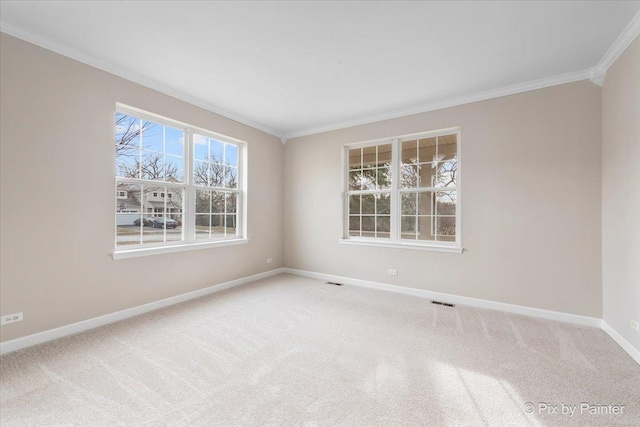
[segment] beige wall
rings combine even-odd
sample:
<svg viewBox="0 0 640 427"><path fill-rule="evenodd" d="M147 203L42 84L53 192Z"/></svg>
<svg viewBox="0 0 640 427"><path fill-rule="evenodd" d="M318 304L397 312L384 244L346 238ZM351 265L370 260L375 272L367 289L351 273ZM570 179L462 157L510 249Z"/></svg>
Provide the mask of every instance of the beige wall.
<svg viewBox="0 0 640 427"><path fill-rule="evenodd" d="M285 263L287 267L349 277L601 318L602 303L601 268L601 89L588 80L501 98L289 140L285 147ZM342 171L341 148L344 144L445 128L462 126L462 233L463 255L401 249L340 245L342 205ZM386 274L389 268L400 270L397 278Z"/></svg>
<svg viewBox="0 0 640 427"><path fill-rule="evenodd" d="M282 266L282 169L283 147L278 138L6 35L0 38L1 146L1 313L24 312L24 322L2 327L2 341L8 340L154 301ZM249 244L114 261L111 257L114 244L114 173L113 120L116 101L243 140L248 143L249 169L248 194ZM266 258L273 258L273 264L267 265Z"/></svg>
<svg viewBox="0 0 640 427"><path fill-rule="evenodd" d="M624 216L634 236L624 248L621 227L605 234L604 251L601 244L601 220L617 228L616 221L606 221L628 203L622 190L615 199L601 198L601 189L620 181L612 165L625 164L624 171L634 171L637 192L638 163L637 127L621 135L618 114L621 95L639 67L621 66L633 60L628 51L608 73L602 102L600 88L586 81L290 140L285 147L273 136L3 34L0 39L1 141L1 313L24 312L25 321L2 328L1 341L5 341L283 266L595 317L602 316L602 255L605 259L604 283L626 283L604 291L606 319L617 329L627 328L629 315L615 312L622 300L631 312L638 309L638 270L631 271L638 256L638 230L632 208ZM249 244L113 261L114 190L113 115L116 101L247 141L249 149ZM340 245L342 205L342 146L348 143L453 127L462 127L462 234L463 254ZM625 274L609 259L627 259ZM601 130L608 141L601 164ZM399 269L399 277L387 276L389 268ZM604 104L605 129L601 129L601 108ZM638 112L638 96L631 101ZM620 258L610 249L620 248Z"/></svg>
<svg viewBox="0 0 640 427"><path fill-rule="evenodd" d="M602 93L603 102L602 107L602 173L603 283L603 318L613 328L640 351L640 334L630 327L630 318L640 321L640 37L632 43L607 72Z"/></svg>

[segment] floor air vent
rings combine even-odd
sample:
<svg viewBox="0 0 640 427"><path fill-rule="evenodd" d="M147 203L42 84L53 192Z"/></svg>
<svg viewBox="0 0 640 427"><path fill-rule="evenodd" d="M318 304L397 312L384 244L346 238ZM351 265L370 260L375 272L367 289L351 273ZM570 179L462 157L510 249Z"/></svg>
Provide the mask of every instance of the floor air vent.
<svg viewBox="0 0 640 427"><path fill-rule="evenodd" d="M433 304L440 305L448 307L455 307L455 305L453 304L443 302L432 300L431 303Z"/></svg>
<svg viewBox="0 0 640 427"><path fill-rule="evenodd" d="M343 286L343 284L334 282L326 282L326 284L337 286Z"/></svg>

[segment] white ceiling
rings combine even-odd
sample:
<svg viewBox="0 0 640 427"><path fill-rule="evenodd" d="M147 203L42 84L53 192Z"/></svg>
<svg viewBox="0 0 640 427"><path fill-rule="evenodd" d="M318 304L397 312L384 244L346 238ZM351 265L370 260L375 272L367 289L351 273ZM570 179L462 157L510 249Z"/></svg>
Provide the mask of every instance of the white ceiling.
<svg viewBox="0 0 640 427"><path fill-rule="evenodd" d="M1 10L2 29L58 51L166 91L284 138L389 116L453 98L588 69L595 66L640 9L640 1L499 2L113 2L2 1Z"/></svg>

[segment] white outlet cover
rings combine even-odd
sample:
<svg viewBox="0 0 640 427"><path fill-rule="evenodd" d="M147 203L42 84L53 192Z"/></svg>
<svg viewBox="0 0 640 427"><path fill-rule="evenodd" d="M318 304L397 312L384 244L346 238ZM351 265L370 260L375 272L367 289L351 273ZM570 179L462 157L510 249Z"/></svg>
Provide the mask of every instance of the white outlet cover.
<svg viewBox="0 0 640 427"><path fill-rule="evenodd" d="M21 311L20 313L16 313L7 315L4 315L1 317L0 326L2 326L13 323L19 322L23 320L23 314Z"/></svg>

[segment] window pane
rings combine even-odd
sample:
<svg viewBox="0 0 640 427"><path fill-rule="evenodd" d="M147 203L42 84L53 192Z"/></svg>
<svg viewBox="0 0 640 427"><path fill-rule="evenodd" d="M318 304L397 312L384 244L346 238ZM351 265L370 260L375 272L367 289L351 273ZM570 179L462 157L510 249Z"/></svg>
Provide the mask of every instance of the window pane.
<svg viewBox="0 0 640 427"><path fill-rule="evenodd" d="M211 194L211 213L224 214L225 212L226 192L212 191Z"/></svg>
<svg viewBox="0 0 640 427"><path fill-rule="evenodd" d="M434 215L433 209L434 205L434 193L430 192L422 192L418 193L417 202L417 215Z"/></svg>
<svg viewBox="0 0 640 427"><path fill-rule="evenodd" d="M349 189L352 190L361 190L361 172L360 170L356 170L354 171L350 171L349 174Z"/></svg>
<svg viewBox="0 0 640 427"><path fill-rule="evenodd" d="M361 171L360 179L363 190L372 190L376 189L376 185L377 173L376 169L365 169Z"/></svg>
<svg viewBox="0 0 640 427"><path fill-rule="evenodd" d="M208 191L196 190L196 194L195 209L196 214L202 213L207 214L211 213L211 192ZM208 225L208 220L207 223Z"/></svg>
<svg viewBox="0 0 640 427"><path fill-rule="evenodd" d="M390 194L381 194L376 196L376 214L390 215Z"/></svg>
<svg viewBox="0 0 640 427"><path fill-rule="evenodd" d="M439 216L436 218L437 226L437 240L444 241L455 242L456 226L456 217L443 217Z"/></svg>
<svg viewBox="0 0 640 427"><path fill-rule="evenodd" d="M238 166L238 147L232 144L225 144L225 164L228 165L234 166Z"/></svg>
<svg viewBox="0 0 640 427"><path fill-rule="evenodd" d="M195 239L210 239L210 223L211 217L208 213L207 215L196 215L195 220Z"/></svg>
<svg viewBox="0 0 640 427"><path fill-rule="evenodd" d="M421 163L428 162L432 162L435 160L436 152L436 138L435 137L431 138L420 139L418 142L419 151L418 160Z"/></svg>
<svg viewBox="0 0 640 427"><path fill-rule="evenodd" d="M142 151L141 176L142 179L153 180L161 181L164 180L164 154L152 152Z"/></svg>
<svg viewBox="0 0 640 427"><path fill-rule="evenodd" d="M195 185L205 186L209 185L209 164L201 161L196 161L194 164L193 177L193 181Z"/></svg>
<svg viewBox="0 0 640 427"><path fill-rule="evenodd" d="M402 154L401 159L401 165L409 164L413 164L417 163L417 141L405 141L401 143L401 150Z"/></svg>
<svg viewBox="0 0 640 427"><path fill-rule="evenodd" d="M377 237L382 238L390 238L390 216L376 216Z"/></svg>
<svg viewBox="0 0 640 427"><path fill-rule="evenodd" d="M236 193L226 193L226 213L237 213L237 202L238 194Z"/></svg>
<svg viewBox="0 0 640 427"><path fill-rule="evenodd" d="M426 163L422 164L418 167L419 175L418 185L423 188L428 187L433 187L435 182L436 174L437 173L436 164L432 163Z"/></svg>
<svg viewBox="0 0 640 427"><path fill-rule="evenodd" d="M359 195L350 195L349 198L349 214L360 214L361 210L360 209L360 202L361 196Z"/></svg>
<svg viewBox="0 0 640 427"><path fill-rule="evenodd" d="M411 164L402 164L400 174L401 172L401 182L400 184L402 188L417 188L419 180L419 166Z"/></svg>
<svg viewBox="0 0 640 427"><path fill-rule="evenodd" d="M225 225L226 229L226 237L232 237L236 236L237 228L237 215L227 214L225 217L226 221Z"/></svg>
<svg viewBox="0 0 640 427"><path fill-rule="evenodd" d="M457 158L457 134L452 134L454 135L449 135L438 137L438 161L443 161L455 159Z"/></svg>
<svg viewBox="0 0 640 427"><path fill-rule="evenodd" d="M156 218L158 218L164 213L165 205L163 194L164 194L164 187L158 186L146 186L143 188L142 199L142 210L145 216Z"/></svg>
<svg viewBox="0 0 640 427"><path fill-rule="evenodd" d="M349 169L353 170L354 169L361 169L362 167L362 163L361 154L362 152L360 148L356 149L353 149L348 151L349 161Z"/></svg>
<svg viewBox="0 0 640 427"><path fill-rule="evenodd" d="M201 135L195 134L193 135L194 151L194 158L197 160L209 160L209 139Z"/></svg>
<svg viewBox="0 0 640 427"><path fill-rule="evenodd" d="M209 163L209 185L213 187L218 187L220 188L225 187L227 178L228 171L227 167L221 164L217 163Z"/></svg>
<svg viewBox="0 0 640 427"><path fill-rule="evenodd" d="M440 192L437 192L436 201L437 199L437 215L456 215L456 203L457 199L456 195L456 191L444 191Z"/></svg>
<svg viewBox="0 0 640 427"><path fill-rule="evenodd" d="M163 243L165 240L165 215L156 213L151 217L153 220L150 226L144 228L142 243L148 244L157 243ZM170 227L172 225L167 225Z"/></svg>
<svg viewBox="0 0 640 427"><path fill-rule="evenodd" d="M140 163L138 158L139 154L138 150L133 150L126 154L120 154L116 153L116 176L120 177L129 178L140 179L140 174L139 167Z"/></svg>
<svg viewBox="0 0 640 427"><path fill-rule="evenodd" d="M237 188L237 168L235 167L225 167L225 178L224 187L226 188L230 188L234 189Z"/></svg>
<svg viewBox="0 0 640 427"><path fill-rule="evenodd" d="M418 193L401 193L401 204L402 202L401 211L401 215L415 215L417 212L417 201Z"/></svg>
<svg viewBox="0 0 640 427"><path fill-rule="evenodd" d="M377 150L376 146L363 147L363 168L372 168L377 166L377 158L376 156Z"/></svg>
<svg viewBox="0 0 640 427"><path fill-rule="evenodd" d="M142 132L141 136L142 140L142 150L159 153L164 153L164 126L153 122L142 120Z"/></svg>
<svg viewBox="0 0 640 427"><path fill-rule="evenodd" d="M437 175L434 180L434 186L439 187L455 187L457 184L457 159L452 159L450 160L437 163Z"/></svg>
<svg viewBox="0 0 640 427"><path fill-rule="evenodd" d="M120 113L116 113L115 120L115 144L116 158L121 156L130 157L137 157L137 153L140 149L140 119Z"/></svg>
<svg viewBox="0 0 640 427"><path fill-rule="evenodd" d="M417 222L418 226L418 233L417 240L435 240L434 231L434 217L427 216L429 217L419 217Z"/></svg>
<svg viewBox="0 0 640 427"><path fill-rule="evenodd" d="M375 196L370 194L366 195L362 195L362 213L365 214L375 214Z"/></svg>
<svg viewBox="0 0 640 427"><path fill-rule="evenodd" d="M391 165L392 157L392 144L387 144L383 145L378 145L378 166L385 166L389 167Z"/></svg>
<svg viewBox="0 0 640 427"><path fill-rule="evenodd" d="M184 133L182 130L169 127L165 127L165 153L173 155L180 157L184 157Z"/></svg>
<svg viewBox="0 0 640 427"><path fill-rule="evenodd" d="M375 216L363 216L362 218L361 216L362 236L365 237L375 237L375 227L376 223L375 220Z"/></svg>
<svg viewBox="0 0 640 427"><path fill-rule="evenodd" d="M184 167L183 158L175 156L167 155L165 157L165 169L164 176L167 181L178 182L180 183L183 182L184 172Z"/></svg>
<svg viewBox="0 0 640 427"><path fill-rule="evenodd" d="M358 216L353 216L349 218L349 235L352 236L360 236L360 217Z"/></svg>
<svg viewBox="0 0 640 427"><path fill-rule="evenodd" d="M387 189L391 188L392 181L391 172L391 168L387 167L377 168L377 184L376 189Z"/></svg>
<svg viewBox="0 0 640 427"><path fill-rule="evenodd" d="M416 240L416 224L417 218L414 216L402 216L401 221L401 239L409 239Z"/></svg>
<svg viewBox="0 0 640 427"><path fill-rule="evenodd" d="M210 143L210 148L209 161L220 164L224 164L224 148L225 144L223 142L213 139L209 139Z"/></svg>
<svg viewBox="0 0 640 427"><path fill-rule="evenodd" d="M141 203L140 199L141 189L140 185L118 184L116 192L116 244L118 247L123 246L140 244L142 229L145 223L144 218L141 212Z"/></svg>
<svg viewBox="0 0 640 427"><path fill-rule="evenodd" d="M171 214L183 214L183 204L184 196L183 189L179 187L165 187L165 195L166 213Z"/></svg>
<svg viewBox="0 0 640 427"><path fill-rule="evenodd" d="M180 214L171 213L165 216L166 238L166 242L179 241L183 241L183 226L182 228L183 220L182 222L183 216Z"/></svg>
<svg viewBox="0 0 640 427"><path fill-rule="evenodd" d="M217 238L224 237L225 233L225 229L224 222L225 221L224 214L215 214L211 216L211 238Z"/></svg>

